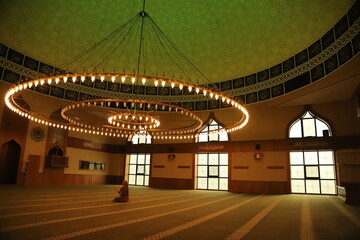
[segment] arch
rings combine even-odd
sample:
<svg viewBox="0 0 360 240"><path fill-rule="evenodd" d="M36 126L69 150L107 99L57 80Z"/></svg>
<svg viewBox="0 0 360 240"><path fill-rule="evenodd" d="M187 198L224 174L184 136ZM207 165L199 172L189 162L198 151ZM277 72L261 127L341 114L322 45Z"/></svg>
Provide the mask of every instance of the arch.
<svg viewBox="0 0 360 240"><path fill-rule="evenodd" d="M20 161L21 151L21 147L15 140L11 140L11 141L5 143L1 146L0 159L0 183L3 184L16 184L17 180L18 170Z"/></svg>
<svg viewBox="0 0 360 240"><path fill-rule="evenodd" d="M47 155L62 156L64 156L64 152L60 146L56 145L49 150Z"/></svg>
<svg viewBox="0 0 360 240"><path fill-rule="evenodd" d="M146 131L140 131L142 132L139 132L143 134L138 134L138 133L131 135L128 137L128 142L131 142L133 144L151 144L151 136L147 134L146 135Z"/></svg>
<svg viewBox="0 0 360 240"><path fill-rule="evenodd" d="M294 120L290 124L287 130L288 130L287 137L292 138L315 137L322 137L333 136L332 128L329 123L317 114L307 105L304 112Z"/></svg>
<svg viewBox="0 0 360 240"><path fill-rule="evenodd" d="M223 132L223 133L214 134L210 134L202 137L200 134L195 140L196 142L200 142L219 141L230 141L230 136L227 132ZM200 133L203 131L207 131L209 127L210 128L214 128L215 129L221 127L225 127L225 124L224 124L216 118L214 112L210 112L208 119L205 121L204 122L203 126L200 128L198 132Z"/></svg>

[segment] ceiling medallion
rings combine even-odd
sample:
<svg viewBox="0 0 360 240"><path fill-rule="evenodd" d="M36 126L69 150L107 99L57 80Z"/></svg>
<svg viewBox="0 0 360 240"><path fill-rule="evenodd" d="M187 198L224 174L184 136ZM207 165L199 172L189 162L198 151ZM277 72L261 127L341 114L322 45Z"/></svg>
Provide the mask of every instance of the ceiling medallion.
<svg viewBox="0 0 360 240"><path fill-rule="evenodd" d="M185 94L201 94L205 100L221 101L230 105L240 112L240 116L223 128L200 133L204 134L211 134L225 131L232 132L243 128L249 120L249 115L242 103L227 96L213 85L209 79L194 65L189 60L159 28L145 10L145 0L143 4L143 10L108 36L62 65L58 69L67 69L68 73L55 75L14 84L6 93L5 102L10 109L21 116L38 123L67 130L116 137L128 137L135 134L145 134L158 139L188 139L197 137L203 122L200 116L193 111L180 107L175 104L169 103L169 99L156 101L150 101L146 99L146 95L137 95L134 90L123 99L107 99L97 98L81 101L73 101L63 106L61 110L61 115L67 122L57 121L49 118L40 113L25 109L16 102L16 97L24 91L45 85L51 86L71 84L75 84L86 91L85 81L90 82L104 82L105 86L112 83L132 85L132 90L136 86L162 88L170 89L177 88ZM112 72L105 71L106 68L114 68ZM126 69L131 69L131 73L127 73ZM145 73L154 72L152 76ZM96 70L103 68L103 72ZM159 68L163 74L159 75ZM172 116L179 113L179 117ZM115 70L119 68L123 71Z"/></svg>

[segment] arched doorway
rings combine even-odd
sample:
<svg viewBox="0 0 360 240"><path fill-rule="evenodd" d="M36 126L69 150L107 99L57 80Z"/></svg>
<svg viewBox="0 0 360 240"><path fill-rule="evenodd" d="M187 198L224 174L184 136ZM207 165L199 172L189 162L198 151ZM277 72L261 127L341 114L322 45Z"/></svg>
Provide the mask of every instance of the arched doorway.
<svg viewBox="0 0 360 240"><path fill-rule="evenodd" d="M10 141L2 145L1 149L0 158L0 183L3 184L16 184L18 170L20 159L21 149L20 145L13 140Z"/></svg>

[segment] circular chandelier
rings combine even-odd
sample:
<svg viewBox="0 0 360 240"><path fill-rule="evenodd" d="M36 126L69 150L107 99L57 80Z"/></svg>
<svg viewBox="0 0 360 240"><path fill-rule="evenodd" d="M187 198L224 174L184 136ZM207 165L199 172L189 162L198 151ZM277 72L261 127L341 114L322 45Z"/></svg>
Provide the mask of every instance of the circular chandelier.
<svg viewBox="0 0 360 240"><path fill-rule="evenodd" d="M203 134L207 135L223 132L232 132L243 128L249 120L249 115L242 103L229 97L223 92L219 91L203 73L189 61L189 60L170 40L160 29L145 10L145 0L143 4L143 10L108 36L90 48L71 59L60 67L69 73L56 74L42 78L25 81L13 85L7 92L5 96L5 103L13 111L21 116L38 123L67 130L92 134L116 137L128 137L135 134L148 135L156 139L190 139ZM88 87L82 84L86 81L108 82L149 87L173 89L177 88L185 94L201 95L204 100L217 100L228 104L240 112L242 117L228 125L215 130L211 130L199 133L203 123L201 117L195 112L166 101L156 101L146 99L147 95L140 95L133 92L121 98L95 98L87 100L69 102L61 108L61 116L65 121L54 120L40 113L26 109L16 102L16 98L20 93L43 85L67 87L74 84L85 91ZM76 115L77 111L84 111L90 114L97 111L93 109L101 108L105 113L101 121L96 121ZM177 124L163 124L167 117L162 117L162 113L173 114L180 114L186 123L181 125ZM115 69L111 72L105 71L109 67ZM160 77L157 69L163 69ZM173 73L166 75L164 71ZM155 74L146 74L151 71ZM119 66L123 71L118 71ZM147 110L143 110L145 105Z"/></svg>

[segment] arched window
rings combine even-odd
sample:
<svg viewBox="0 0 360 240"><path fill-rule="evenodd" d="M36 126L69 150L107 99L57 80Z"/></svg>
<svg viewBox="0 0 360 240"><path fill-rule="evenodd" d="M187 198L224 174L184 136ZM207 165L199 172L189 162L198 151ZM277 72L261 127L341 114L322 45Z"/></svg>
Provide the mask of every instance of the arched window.
<svg viewBox="0 0 360 240"><path fill-rule="evenodd" d="M314 116L310 111L306 111L305 114L292 124L290 128L289 135L290 138L314 137L316 137L331 136L332 134L329 125L323 120Z"/></svg>
<svg viewBox="0 0 360 240"><path fill-rule="evenodd" d="M196 189L222 190L228 190L228 153L210 152L212 153L198 153L196 156ZM198 142L228 141L228 136L226 131L211 134L207 135L202 135L201 132L203 132L220 129L221 127L215 120L211 120L209 124L204 128L202 130L199 135Z"/></svg>
<svg viewBox="0 0 360 240"><path fill-rule="evenodd" d="M291 187L291 192L294 193L319 194L336 194L336 187L334 159L334 152L330 149L324 149L312 150L305 149L303 150L298 150L290 151L290 165ZM291 126L289 130L289 138L316 137L331 136L331 130L329 126L325 121L318 118L312 113L310 111L306 111L304 115L295 121Z"/></svg>
<svg viewBox="0 0 360 240"><path fill-rule="evenodd" d="M150 153L132 153L128 155L128 183L132 185L147 186L148 186L149 182L150 164L150 157L151 157ZM146 130L141 132L133 135L130 140L131 140L132 144L151 144L151 136L146 134Z"/></svg>
<svg viewBox="0 0 360 240"><path fill-rule="evenodd" d="M218 122L214 121L216 120L211 120L209 124L204 128L202 130L199 135L198 140L198 142L202 142L221 141L228 141L228 135L226 131L221 131L217 133L205 134L201 134L208 131L210 131L220 129L221 127Z"/></svg>
<svg viewBox="0 0 360 240"><path fill-rule="evenodd" d="M151 136L146 134L146 132L145 131L141 131L141 132L134 135L132 137L130 136L132 144L151 144Z"/></svg>

